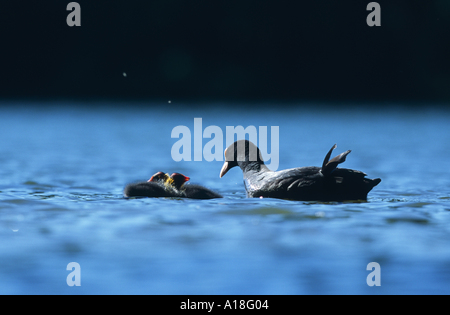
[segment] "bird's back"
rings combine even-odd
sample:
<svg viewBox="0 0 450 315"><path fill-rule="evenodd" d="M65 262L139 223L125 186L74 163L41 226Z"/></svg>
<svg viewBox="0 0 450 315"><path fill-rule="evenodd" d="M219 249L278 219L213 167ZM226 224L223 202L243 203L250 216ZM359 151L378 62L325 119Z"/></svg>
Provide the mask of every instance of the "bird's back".
<svg viewBox="0 0 450 315"><path fill-rule="evenodd" d="M163 184L155 182L139 182L133 183L127 185L124 190L124 196L127 197L177 197L178 194L173 189L169 190Z"/></svg>
<svg viewBox="0 0 450 315"><path fill-rule="evenodd" d="M321 167L301 167L275 172L267 170L248 174L244 177L244 182L248 197L265 197L307 201L312 200L320 200L324 201L331 200L349 200L366 199L369 191L382 180L377 179L373 180L365 178L366 174L362 172L354 170L342 168L336 168L330 175L324 176L321 171Z"/></svg>
<svg viewBox="0 0 450 315"><path fill-rule="evenodd" d="M184 197L194 199L208 199L221 198L223 197L219 194L205 187L195 184L187 184L183 186L181 191Z"/></svg>

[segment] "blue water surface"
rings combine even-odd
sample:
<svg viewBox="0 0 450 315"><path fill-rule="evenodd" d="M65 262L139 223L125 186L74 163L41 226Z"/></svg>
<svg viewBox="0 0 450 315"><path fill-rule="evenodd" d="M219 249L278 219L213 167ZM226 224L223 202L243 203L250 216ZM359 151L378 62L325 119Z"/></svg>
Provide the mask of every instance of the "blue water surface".
<svg viewBox="0 0 450 315"><path fill-rule="evenodd" d="M0 294L450 294L450 169L448 165L450 116L448 110L424 106L416 109L392 105L380 109L354 106L309 104L287 107L274 104L249 107L245 104L214 103L198 108L193 104L161 103L146 107L122 103L2 103L0 114ZM328 203L246 198L240 169L235 168L219 179L222 161L174 161L171 155L172 145L180 139L171 138L172 129L180 125L187 126L194 134L194 118L202 118L202 130L213 125L224 131L224 146L226 126L268 126L279 126L279 169L303 166L320 166L327 151L337 142L336 154L352 149L343 167L364 171L371 178L381 177L382 181L369 195L368 202ZM191 182L201 184L223 194L223 199L203 200L159 198L124 199L122 194L125 184L138 180L145 180L158 171L183 173L191 178ZM378 262L381 268L381 286L368 286L366 279L371 271L365 269L370 262ZM66 279L71 271L65 269L71 261L80 264L81 286L68 286ZM201 147L211 140L204 138Z"/></svg>

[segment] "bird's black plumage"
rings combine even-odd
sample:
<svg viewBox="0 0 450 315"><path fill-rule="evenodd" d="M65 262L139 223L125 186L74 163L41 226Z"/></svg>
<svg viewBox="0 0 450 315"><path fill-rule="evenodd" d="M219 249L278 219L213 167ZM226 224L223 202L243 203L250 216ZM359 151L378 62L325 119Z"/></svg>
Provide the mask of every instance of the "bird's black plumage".
<svg viewBox="0 0 450 315"><path fill-rule="evenodd" d="M221 195L209 189L199 185L193 184L185 184L190 178L178 173L174 173L170 176L162 172L155 173L148 182L144 182L132 183L126 186L124 190L124 196L128 198L131 197L173 197L180 198L203 199L223 198Z"/></svg>
<svg viewBox="0 0 450 315"><path fill-rule="evenodd" d="M167 187L162 183L158 182L150 182L146 181L148 182L143 182L131 183L126 186L124 190L124 197L128 198L131 197L182 197L181 193L175 189L171 189Z"/></svg>
<svg viewBox="0 0 450 315"><path fill-rule="evenodd" d="M264 162L259 150L254 144L247 140L240 140L229 146L225 151L225 161L220 174L220 178L233 167L239 166L243 172L245 188L247 193L247 197L265 197L306 201L332 201L355 200L366 200L368 192L382 180L378 179L367 179L365 173L351 169L337 168L338 164L343 163L350 151L345 152L330 160L331 152L336 146L335 144L325 157L322 167L299 167L275 172L268 169Z"/></svg>
<svg viewBox="0 0 450 315"><path fill-rule="evenodd" d="M223 198L221 195L205 187L195 184L186 184L181 187L180 193L181 192L186 198L197 199L206 199Z"/></svg>

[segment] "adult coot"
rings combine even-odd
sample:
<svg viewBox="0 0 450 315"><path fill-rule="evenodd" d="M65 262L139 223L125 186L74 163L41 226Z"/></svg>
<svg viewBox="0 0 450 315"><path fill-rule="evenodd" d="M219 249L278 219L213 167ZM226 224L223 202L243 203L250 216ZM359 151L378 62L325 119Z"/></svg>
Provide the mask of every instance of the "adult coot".
<svg viewBox="0 0 450 315"><path fill-rule="evenodd" d="M356 200L366 200L368 192L375 186L380 183L381 179L367 179L365 173L356 170L337 168L337 165L344 162L347 156L351 151L349 150L329 160L330 156L336 145L332 147L326 156L321 167L301 167L274 172L268 169L264 162L259 149L251 142L247 140L238 140L231 145L224 151L225 161L220 173L220 177L224 176L232 167L239 166L243 172L245 188L247 193L247 197L265 197L305 201L333 201Z"/></svg>

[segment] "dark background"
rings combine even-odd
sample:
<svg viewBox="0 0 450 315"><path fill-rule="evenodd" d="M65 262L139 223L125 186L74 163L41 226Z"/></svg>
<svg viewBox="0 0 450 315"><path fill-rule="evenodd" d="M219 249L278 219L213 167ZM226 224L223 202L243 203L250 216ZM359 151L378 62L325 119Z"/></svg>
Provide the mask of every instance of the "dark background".
<svg viewBox="0 0 450 315"><path fill-rule="evenodd" d="M255 101L326 101L385 102L436 103L447 104L450 100L450 0L389 0L377 1L381 6L381 27L370 27L366 24L368 0L279 1L253 0L200 0L120 1L78 0L81 7L81 27L69 27L66 23L68 1L3 1L0 5L0 25L1 43L0 100L22 99L93 100L110 100Z"/></svg>

